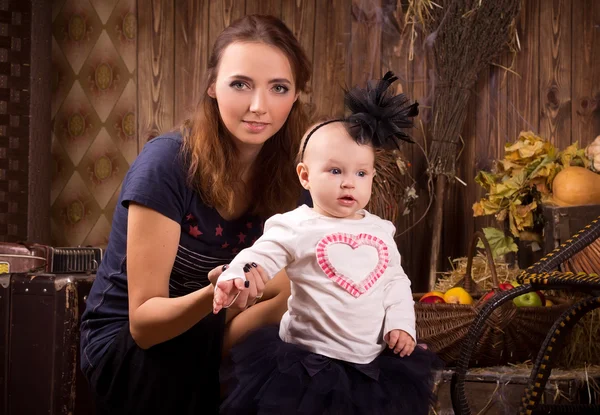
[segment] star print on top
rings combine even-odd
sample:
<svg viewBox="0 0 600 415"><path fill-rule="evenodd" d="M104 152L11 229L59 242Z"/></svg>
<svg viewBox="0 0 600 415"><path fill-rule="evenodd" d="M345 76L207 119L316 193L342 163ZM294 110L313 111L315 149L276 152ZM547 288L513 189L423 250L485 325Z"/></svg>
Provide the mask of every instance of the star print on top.
<svg viewBox="0 0 600 415"><path fill-rule="evenodd" d="M251 246L256 240L258 235L262 232L262 227L255 228L252 221L246 222L243 228L238 225L235 229L236 233L231 232L231 226L226 223L224 228L220 223L214 228L214 237L211 237L212 232L199 228L199 221L191 214L187 214L181 228L187 229L188 235L197 239L206 238L212 238L221 241L221 249L228 250L233 254L237 253L241 249ZM250 239L246 239L250 235L255 235ZM248 243L249 240L253 241Z"/></svg>
<svg viewBox="0 0 600 415"><path fill-rule="evenodd" d="M198 226L189 226L189 232L188 230L189 235L190 235L196 238L199 236L203 234L198 228Z"/></svg>

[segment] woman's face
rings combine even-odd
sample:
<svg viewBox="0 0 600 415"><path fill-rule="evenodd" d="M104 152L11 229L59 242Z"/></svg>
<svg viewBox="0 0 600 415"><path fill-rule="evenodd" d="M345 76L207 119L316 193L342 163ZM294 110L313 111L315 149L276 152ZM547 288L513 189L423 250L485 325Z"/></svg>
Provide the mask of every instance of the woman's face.
<svg viewBox="0 0 600 415"><path fill-rule="evenodd" d="M290 63L284 53L277 48L263 43L233 43L225 49L221 58L215 82L208 90L209 95L216 99L222 121L233 137L238 150L242 153L257 153L265 142L277 132L284 124L298 95L296 91Z"/></svg>

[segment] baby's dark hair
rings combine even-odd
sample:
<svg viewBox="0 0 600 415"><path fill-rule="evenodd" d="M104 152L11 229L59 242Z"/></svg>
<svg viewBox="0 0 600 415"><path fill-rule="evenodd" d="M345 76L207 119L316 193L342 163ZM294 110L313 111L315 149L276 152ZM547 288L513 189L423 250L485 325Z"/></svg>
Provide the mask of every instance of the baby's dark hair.
<svg viewBox="0 0 600 415"><path fill-rule="evenodd" d="M355 87L345 93L345 103L350 113L347 117L324 120L316 125L307 135L302 145L298 161L302 161L309 140L316 130L328 124L335 122L340 122L344 123L349 134L358 144L370 144L376 149L391 149L399 147L399 140L413 142L408 134L402 130L413 126L412 117L418 115L418 102L410 104L408 97L404 94L394 95L387 90L398 78L389 70L381 80L368 82L366 88Z"/></svg>

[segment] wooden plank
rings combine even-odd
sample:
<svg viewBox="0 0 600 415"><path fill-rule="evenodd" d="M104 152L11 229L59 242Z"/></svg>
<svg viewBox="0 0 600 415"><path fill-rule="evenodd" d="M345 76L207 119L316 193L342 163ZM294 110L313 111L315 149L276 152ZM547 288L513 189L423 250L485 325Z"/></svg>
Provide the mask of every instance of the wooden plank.
<svg viewBox="0 0 600 415"><path fill-rule="evenodd" d="M477 368L469 370L465 377L465 394L471 413L486 415L515 413L520 403L531 374L528 368L521 369L504 366L481 369ZM600 378L598 372L592 369L590 374L587 369L563 370L555 368L544 389L543 398L545 402L567 406L578 403L587 404L586 393L588 386L584 379L589 379L590 384L597 382ZM442 414L453 414L453 410L451 394L451 379L453 374L453 370L444 370L442 379L436 374L434 390L435 390L437 399L434 410L429 413Z"/></svg>
<svg viewBox="0 0 600 415"><path fill-rule="evenodd" d="M491 170L497 159L502 156L506 132L506 85L505 71L498 66L491 65L479 74L478 80L474 87L466 110L467 114L462 134L463 146L459 154L457 177L464 182L466 186L457 179L449 188L449 194L444 207L443 254L440 258L456 258L468 255L468 248L474 232L486 227L500 227L494 220L493 216L473 218L472 205L485 196L485 190L474 181L479 170ZM447 260L442 260L440 271L450 269L450 264ZM504 54L495 59L494 63L504 66Z"/></svg>
<svg viewBox="0 0 600 415"><path fill-rule="evenodd" d="M282 9L281 16L283 21L292 31L312 63L313 60L315 25L315 8L316 0L282 0ZM311 96L310 91L312 83L312 78L308 85L308 89L309 93L301 95L300 99L306 103L310 103Z"/></svg>
<svg viewBox="0 0 600 415"><path fill-rule="evenodd" d="M451 195L445 208L444 227L443 258L456 258L468 255L468 248L474 233L486 227L503 228L503 224L498 223L493 216L473 217L472 205L485 196L485 189L475 182L475 177L480 170L492 171L496 161L504 156L504 145L508 139L507 128L507 113L508 101L507 72L501 66L509 66L509 57L507 52L496 57L490 66L482 71L469 101L467 116L462 135L464 146L460 155L457 177L466 183L466 187L458 181L451 188ZM450 263L446 261L442 263L443 269L450 269ZM456 212L461 212L457 219Z"/></svg>
<svg viewBox="0 0 600 415"><path fill-rule="evenodd" d="M364 86L368 80L381 77L381 35L381 19L378 19L378 11L381 10L381 0L353 0L351 10L352 22L350 59L351 65L351 72L350 76L351 82L350 86Z"/></svg>
<svg viewBox="0 0 600 415"><path fill-rule="evenodd" d="M347 54L350 45L351 27L350 3L345 0L316 1L315 20L315 37L313 71L313 93L312 102L318 114L331 116L344 114L343 94L343 90L349 82L348 74L350 70Z"/></svg>
<svg viewBox="0 0 600 415"><path fill-rule="evenodd" d="M563 0L553 0L544 2L540 15L540 98L541 108L540 133L543 139L548 139L561 150L571 144L571 42L572 38L571 1Z"/></svg>
<svg viewBox="0 0 600 415"><path fill-rule="evenodd" d="M487 159L487 152L478 141L478 135L484 132L485 128L489 127L489 101L487 97L489 90L489 72L484 70L480 75L478 81L475 85L466 108L467 114L461 136L463 141L457 162L457 171L456 176L466 183L466 186L457 181L451 184L446 192L446 199L444 205L444 213L442 239L441 268L437 271L442 271L450 268L449 259L466 256L471 237L476 229L477 218L473 218L472 211L472 204L481 194L481 190L474 180L475 172L481 165L481 158ZM481 156L478 151L484 151ZM488 135L484 134L486 140Z"/></svg>
<svg viewBox="0 0 600 415"><path fill-rule="evenodd" d="M573 0L572 67L573 90L572 95L572 124L573 142L577 141L581 147L588 145L600 134L600 6L596 0Z"/></svg>
<svg viewBox="0 0 600 415"><path fill-rule="evenodd" d="M413 146L412 174L417 182L418 196L410 225L415 227L411 231L411 241L425 240L425 243L412 243L412 266L415 283L415 289L427 290L429 282L429 261L431 252L432 222L428 219L432 219L434 191L432 186L430 195L428 186L429 178L427 171L427 160L421 149ZM432 86L430 82L430 71L434 66L432 53L424 46L425 38L422 32L418 32L418 37L415 43L413 60L410 65L409 80L412 85L412 98L420 103L419 115L415 120L415 130L413 130L413 138L423 149L426 154L430 145L429 139L430 135L429 130L432 117ZM407 53L409 46L407 42L404 47ZM427 208L431 204L430 210Z"/></svg>
<svg viewBox="0 0 600 415"><path fill-rule="evenodd" d="M208 52L208 58L209 58L215 41L219 34L234 21L245 15L246 0L210 0L209 5L209 29Z"/></svg>
<svg viewBox="0 0 600 415"><path fill-rule="evenodd" d="M208 57L209 9L209 0L181 0L175 2L175 68L175 84L174 123L178 124L190 115L202 94L202 85Z"/></svg>
<svg viewBox="0 0 600 415"><path fill-rule="evenodd" d="M150 139L172 128L174 117L174 11L173 2L162 0L152 0L147 2L146 7L138 7L138 42L137 55L138 67L137 71L138 111L138 143L140 151L145 143Z"/></svg>
<svg viewBox="0 0 600 415"><path fill-rule="evenodd" d="M246 0L246 7L245 11L247 15L256 14L271 15L280 18L282 9L281 0Z"/></svg>
<svg viewBox="0 0 600 415"><path fill-rule="evenodd" d="M506 143L512 141L514 138L508 134L509 102L508 103L509 89L508 79L510 72L503 68L509 68L513 57L507 46L501 54L494 60L494 64L490 69L492 73L492 78L494 81L493 88L496 92L496 99L493 105L492 115L496 133L496 136L490 135L490 140L494 141L495 153L488 152L488 155L493 155L493 159L488 159L488 163L493 164L495 160L504 157L504 148Z"/></svg>
<svg viewBox="0 0 600 415"><path fill-rule="evenodd" d="M409 51L411 32L404 28L404 15L396 0L383 0L381 6L385 14L381 30L381 72L384 73L389 70L393 71L399 79L396 84L396 91L404 93L411 99L420 102L420 116L415 119L415 127L410 133L413 139L422 146L424 139L420 126L424 112L424 94L425 81L423 77L424 71L425 56L421 53L416 54L413 61L409 60ZM411 280L413 291L426 291L425 269L421 265L427 264L426 257L427 253L422 253L428 244L412 243L418 235L423 235L426 220L410 229L424 213L428 202L428 197L423 173L426 169L425 159L417 144L407 144L401 143L401 153L409 161L408 171L410 175L418 181L416 187L418 198L415 205L407 215L401 215L397 223L397 233L396 241L402 257L402 266ZM410 185L410 179L406 177L406 184ZM417 70L413 70L413 65L418 66Z"/></svg>
<svg viewBox="0 0 600 415"><path fill-rule="evenodd" d="M517 28L521 49L517 52L514 69L518 75L511 74L507 75L508 93L508 118L507 135L508 141L515 141L521 131L532 131L539 134L540 128L540 96L539 92L540 80L539 76L540 60L539 52L540 36L540 0L529 0L523 3L517 23Z"/></svg>

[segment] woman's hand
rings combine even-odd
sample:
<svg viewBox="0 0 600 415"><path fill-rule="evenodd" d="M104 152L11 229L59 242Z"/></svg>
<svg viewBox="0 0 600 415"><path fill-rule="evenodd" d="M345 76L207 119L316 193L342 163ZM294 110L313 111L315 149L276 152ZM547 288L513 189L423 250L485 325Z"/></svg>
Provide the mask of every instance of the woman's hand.
<svg viewBox="0 0 600 415"><path fill-rule="evenodd" d="M222 265L224 266L219 266L211 270L208 274L208 278L213 287L216 287L216 283L218 278L222 273L228 266L229 265Z"/></svg>
<svg viewBox="0 0 600 415"><path fill-rule="evenodd" d="M255 303L262 298L264 291L265 285L268 280L268 276L263 268L259 265L253 262L244 266L243 270L246 280L247 287L240 290L239 294L231 304L225 306L224 308L234 308L242 310ZM224 270L228 268L228 264L212 269L207 276L213 287L217 282L218 278ZM221 289L215 286L215 292Z"/></svg>

